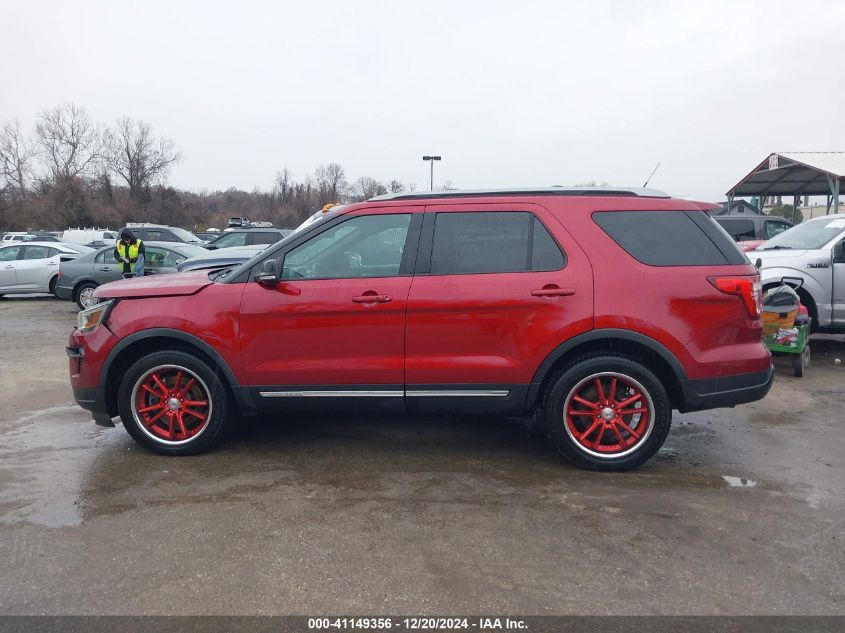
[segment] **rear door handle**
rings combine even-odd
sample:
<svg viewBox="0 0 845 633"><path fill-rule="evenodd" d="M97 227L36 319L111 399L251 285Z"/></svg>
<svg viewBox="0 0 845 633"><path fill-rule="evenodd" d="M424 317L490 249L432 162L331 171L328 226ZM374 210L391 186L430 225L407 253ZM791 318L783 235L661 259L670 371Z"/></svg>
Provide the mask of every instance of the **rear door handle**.
<svg viewBox="0 0 845 633"><path fill-rule="evenodd" d="M561 288L554 284L548 284L540 289L531 290L531 296L544 297L570 296L576 293L575 288Z"/></svg>
<svg viewBox="0 0 845 633"><path fill-rule="evenodd" d="M361 295L352 297L352 302L365 304L370 303L386 303L392 301L392 297L388 295L378 294L373 291L368 291Z"/></svg>
<svg viewBox="0 0 845 633"><path fill-rule="evenodd" d="M103 272L109 272L113 270L113 268L111 267L105 267L98 269Z"/></svg>

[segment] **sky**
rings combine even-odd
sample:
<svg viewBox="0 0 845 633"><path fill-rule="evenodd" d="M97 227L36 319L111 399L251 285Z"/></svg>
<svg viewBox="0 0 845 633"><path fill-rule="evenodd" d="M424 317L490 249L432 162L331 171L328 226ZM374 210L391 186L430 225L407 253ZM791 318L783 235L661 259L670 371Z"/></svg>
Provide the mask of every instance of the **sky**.
<svg viewBox="0 0 845 633"><path fill-rule="evenodd" d="M845 57L845 3L840 0L653 2L635 0L531 1L397 1L203 2L147 0L143 2L0 0L0 122L16 118L30 130L39 112L69 100L86 108L95 120L109 124L121 115L145 120L180 147L185 159L168 175L171 186L194 190L271 188L275 174L285 166L300 178L322 163L340 162L350 181L360 176L402 180L427 190L429 171L422 154L443 155L435 170L435 187L449 181L458 188L569 185L593 181L639 187L660 162L650 185L675 195L715 201L772 151L845 151L843 61Z"/></svg>

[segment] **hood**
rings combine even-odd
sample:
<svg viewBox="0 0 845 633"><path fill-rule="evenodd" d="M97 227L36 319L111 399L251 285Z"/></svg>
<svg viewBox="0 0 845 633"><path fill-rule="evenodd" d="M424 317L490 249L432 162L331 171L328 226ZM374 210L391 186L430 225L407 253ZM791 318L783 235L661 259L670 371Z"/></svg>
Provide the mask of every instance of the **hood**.
<svg viewBox="0 0 845 633"><path fill-rule="evenodd" d="M805 249L779 249L770 251L758 250L750 250L746 254L753 263L758 258L767 264L775 265L783 260L789 261L797 258L806 256L809 252Z"/></svg>
<svg viewBox="0 0 845 633"><path fill-rule="evenodd" d="M199 272L178 273L120 280L99 286L93 296L100 299L193 295L212 282L208 279L208 271Z"/></svg>

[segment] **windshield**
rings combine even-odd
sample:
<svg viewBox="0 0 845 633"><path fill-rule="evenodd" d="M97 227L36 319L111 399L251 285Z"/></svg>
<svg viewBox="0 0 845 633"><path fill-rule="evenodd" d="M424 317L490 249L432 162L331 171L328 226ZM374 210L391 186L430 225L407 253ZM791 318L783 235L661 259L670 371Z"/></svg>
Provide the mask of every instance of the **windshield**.
<svg viewBox="0 0 845 633"><path fill-rule="evenodd" d="M177 227L170 227L171 232L175 235L181 240L187 242L200 242L201 240L194 235L188 231Z"/></svg>
<svg viewBox="0 0 845 633"><path fill-rule="evenodd" d="M819 219L795 226L781 233L763 244L759 250L792 249L819 249L845 231L845 218L833 218L829 219Z"/></svg>

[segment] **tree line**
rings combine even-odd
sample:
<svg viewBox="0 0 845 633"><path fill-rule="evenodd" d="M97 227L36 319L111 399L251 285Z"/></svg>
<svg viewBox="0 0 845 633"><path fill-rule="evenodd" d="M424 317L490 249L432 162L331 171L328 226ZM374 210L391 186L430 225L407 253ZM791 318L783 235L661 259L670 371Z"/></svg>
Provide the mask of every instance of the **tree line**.
<svg viewBox="0 0 845 633"><path fill-rule="evenodd" d="M268 220L281 227L294 226L327 203L362 201L381 194L413 191L414 187L395 180L383 182L365 175L349 183L342 166L336 163L324 164L298 180L288 168L282 168L268 190L185 191L168 186L166 180L171 168L184 159L172 139L154 134L151 124L124 116L108 126L95 122L85 109L73 103L65 103L39 113L34 129L26 132L17 120L5 121L0 128L0 231L19 230L59 230L70 227L92 226L117 228L128 222L154 222L196 229L225 226L230 216L245 216L255 220Z"/></svg>

